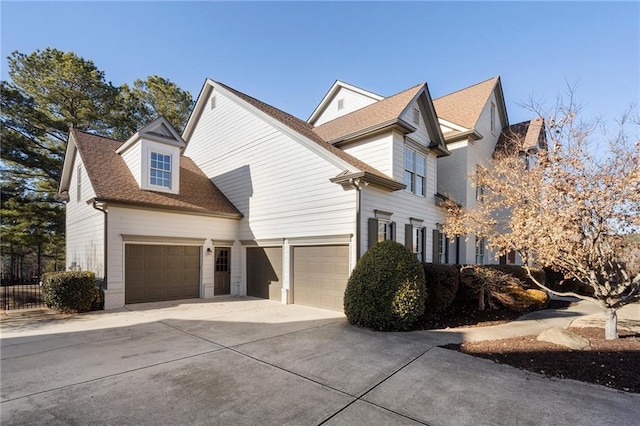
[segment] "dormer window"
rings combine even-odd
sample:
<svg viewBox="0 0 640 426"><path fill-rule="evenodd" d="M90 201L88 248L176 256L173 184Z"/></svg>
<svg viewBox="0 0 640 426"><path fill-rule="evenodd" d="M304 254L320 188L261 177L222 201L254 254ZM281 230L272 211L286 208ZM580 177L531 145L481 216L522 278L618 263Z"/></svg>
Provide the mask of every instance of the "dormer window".
<svg viewBox="0 0 640 426"><path fill-rule="evenodd" d="M158 186L171 189L172 176L171 161L171 156L159 152L151 151L150 156L149 183L153 186Z"/></svg>

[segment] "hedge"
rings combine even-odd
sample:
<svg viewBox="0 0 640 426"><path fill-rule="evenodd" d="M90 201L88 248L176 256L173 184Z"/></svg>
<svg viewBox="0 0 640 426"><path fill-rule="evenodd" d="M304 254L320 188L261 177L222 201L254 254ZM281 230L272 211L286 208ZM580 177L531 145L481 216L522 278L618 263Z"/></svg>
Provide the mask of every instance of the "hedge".
<svg viewBox="0 0 640 426"><path fill-rule="evenodd" d="M459 287L459 274L460 266L451 264L442 264L424 263L423 265L425 276L427 296L424 315L428 316L445 311L451 304L455 298Z"/></svg>
<svg viewBox="0 0 640 426"><path fill-rule="evenodd" d="M540 289L531 279L528 275L525 267L517 265L483 265L483 267L491 268L510 275L520 281L525 288L536 289ZM530 267L532 275L541 283L546 285L546 279L545 270L538 268Z"/></svg>
<svg viewBox="0 0 640 426"><path fill-rule="evenodd" d="M67 271L63 272L53 272L44 274L42 279L43 283L43 297L46 305L54 309L65 312L85 312L91 309L93 301L98 295L99 290L96 286L96 278L95 273L86 271Z"/></svg>

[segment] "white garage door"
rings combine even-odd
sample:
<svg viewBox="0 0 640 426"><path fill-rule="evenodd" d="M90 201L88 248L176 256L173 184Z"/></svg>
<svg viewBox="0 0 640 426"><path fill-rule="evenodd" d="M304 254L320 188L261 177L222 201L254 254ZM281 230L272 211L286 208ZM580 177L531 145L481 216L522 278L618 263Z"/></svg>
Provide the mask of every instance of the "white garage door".
<svg viewBox="0 0 640 426"><path fill-rule="evenodd" d="M325 246L297 246L293 248L293 303L339 311L343 311L343 301L344 293L349 276L349 245L329 245Z"/></svg>

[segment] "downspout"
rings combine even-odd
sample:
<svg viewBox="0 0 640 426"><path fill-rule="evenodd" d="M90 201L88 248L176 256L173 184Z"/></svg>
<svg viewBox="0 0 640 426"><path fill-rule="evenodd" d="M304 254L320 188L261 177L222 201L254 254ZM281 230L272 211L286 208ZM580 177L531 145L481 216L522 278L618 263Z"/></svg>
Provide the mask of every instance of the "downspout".
<svg viewBox="0 0 640 426"><path fill-rule="evenodd" d="M103 213L104 221L103 251L103 280L99 287L101 294L102 301L101 302L101 309L104 309L104 299L103 292L107 287L107 272L108 268L107 261L108 257L107 253L108 247L108 220L107 209L106 205L98 201L94 200L92 204L93 208Z"/></svg>
<svg viewBox="0 0 640 426"><path fill-rule="evenodd" d="M351 178L353 179L349 179L349 185L356 190L356 244L357 248L356 253L356 261L360 260L361 244L361 188L359 179L355 179Z"/></svg>

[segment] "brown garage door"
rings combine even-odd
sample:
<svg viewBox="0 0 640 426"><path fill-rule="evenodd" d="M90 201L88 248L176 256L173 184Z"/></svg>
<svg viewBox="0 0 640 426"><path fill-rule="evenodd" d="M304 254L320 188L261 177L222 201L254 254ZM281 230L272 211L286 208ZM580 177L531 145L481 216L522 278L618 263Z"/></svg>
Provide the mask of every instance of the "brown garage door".
<svg viewBox="0 0 640 426"><path fill-rule="evenodd" d="M247 295L261 298L281 301L282 297L282 247L251 247L247 249Z"/></svg>
<svg viewBox="0 0 640 426"><path fill-rule="evenodd" d="M196 246L149 245L127 244L125 248L125 303L134 303L180 299L193 298L199 298L200 276L200 247Z"/></svg>
<svg viewBox="0 0 640 426"><path fill-rule="evenodd" d="M349 276L349 246L338 245L334 246L307 246L293 247L293 295L294 303L334 310L343 311L343 296Z"/></svg>

